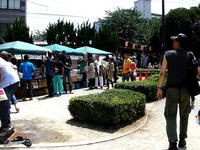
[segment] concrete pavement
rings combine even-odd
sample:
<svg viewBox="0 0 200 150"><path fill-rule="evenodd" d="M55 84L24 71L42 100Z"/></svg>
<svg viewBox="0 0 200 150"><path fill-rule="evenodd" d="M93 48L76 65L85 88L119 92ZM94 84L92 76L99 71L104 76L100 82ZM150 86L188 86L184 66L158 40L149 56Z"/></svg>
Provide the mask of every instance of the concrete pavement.
<svg viewBox="0 0 200 150"><path fill-rule="evenodd" d="M16 132L23 133L27 133L31 134L30 140L31 139L33 143L31 148L39 150L42 149L54 150L55 149L64 150L68 149L73 150L96 150L101 149L108 150L112 149L123 150L162 150L168 148L168 144L165 129L165 121L163 113L165 103L165 99L151 103L147 103L146 112L145 116L132 124L118 129L107 128L93 124L80 122L73 120L67 108L69 99L75 96L86 95L90 93L102 92L104 90L98 89L93 90L80 89L74 90L74 94L64 94L60 97L56 97L48 99L41 97L37 97L32 101L18 102L20 109L20 113L11 113L12 122L16 129ZM196 120L195 116L200 108L200 96L196 96L195 109L190 113L189 123L187 145L187 150L200 150L200 131L199 133L200 126L196 124ZM0 148L13 149L27 149L19 142L13 142L6 145L0 145ZM14 108L12 108L12 112L14 112Z"/></svg>

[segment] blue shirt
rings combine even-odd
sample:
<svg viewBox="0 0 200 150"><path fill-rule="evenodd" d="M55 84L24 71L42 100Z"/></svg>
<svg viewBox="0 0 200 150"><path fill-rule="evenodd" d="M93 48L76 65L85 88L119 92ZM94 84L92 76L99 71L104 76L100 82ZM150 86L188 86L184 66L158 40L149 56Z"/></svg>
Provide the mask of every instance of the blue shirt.
<svg viewBox="0 0 200 150"><path fill-rule="evenodd" d="M24 62L20 64L20 66L19 71L23 73L23 75L22 79L25 80L32 80L32 73L35 69L34 65L30 62Z"/></svg>

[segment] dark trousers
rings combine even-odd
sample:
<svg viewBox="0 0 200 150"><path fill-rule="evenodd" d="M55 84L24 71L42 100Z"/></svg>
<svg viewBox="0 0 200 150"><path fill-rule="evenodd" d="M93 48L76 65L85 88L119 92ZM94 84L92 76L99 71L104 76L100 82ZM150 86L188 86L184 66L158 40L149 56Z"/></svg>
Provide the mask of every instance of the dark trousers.
<svg viewBox="0 0 200 150"><path fill-rule="evenodd" d="M89 87L94 87L95 85L95 78L91 78L90 80L89 78L89 85L88 83Z"/></svg>
<svg viewBox="0 0 200 150"><path fill-rule="evenodd" d="M52 75L48 74L46 74L46 78L47 86L49 94L49 96L53 96L53 84L52 81L53 83L52 79L53 79Z"/></svg>
<svg viewBox="0 0 200 150"><path fill-rule="evenodd" d="M79 74L82 74L83 77L82 82L86 82L87 81L87 77L86 72L84 72Z"/></svg>
<svg viewBox="0 0 200 150"><path fill-rule="evenodd" d="M133 75L133 71L132 73L131 71L130 76L131 81L135 81L136 79L137 78Z"/></svg>
<svg viewBox="0 0 200 150"><path fill-rule="evenodd" d="M72 90L72 81L71 70L65 70L64 72L63 83L64 91L67 92L66 80L66 76L68 78L69 90L71 94Z"/></svg>
<svg viewBox="0 0 200 150"><path fill-rule="evenodd" d="M118 79L117 74L117 69L115 69L113 79L114 77L114 82L116 83Z"/></svg>
<svg viewBox="0 0 200 150"><path fill-rule="evenodd" d="M12 97L15 93L18 87L19 83L18 81L17 83L16 83L4 88L4 90L7 96L8 100L2 101L0 101L0 114L1 124L1 128L6 131L9 130L11 122L10 115L10 102Z"/></svg>
<svg viewBox="0 0 200 150"><path fill-rule="evenodd" d="M177 111L179 106L180 123L180 127L179 132L180 130L179 137L182 138L187 138L188 119L190 111L190 94L189 94L187 89L185 88L177 89L179 88L168 88L166 92L166 101L165 110L164 114L166 119L166 129L169 142L170 141L176 141L178 140L177 133Z"/></svg>
<svg viewBox="0 0 200 150"><path fill-rule="evenodd" d="M32 80L22 80L22 93L23 97L26 97L27 95L27 90L28 90L30 98L31 97L33 96L33 89Z"/></svg>
<svg viewBox="0 0 200 150"><path fill-rule="evenodd" d="M112 80L108 79L107 80L107 86L109 89L109 85L110 81L113 89L113 84Z"/></svg>

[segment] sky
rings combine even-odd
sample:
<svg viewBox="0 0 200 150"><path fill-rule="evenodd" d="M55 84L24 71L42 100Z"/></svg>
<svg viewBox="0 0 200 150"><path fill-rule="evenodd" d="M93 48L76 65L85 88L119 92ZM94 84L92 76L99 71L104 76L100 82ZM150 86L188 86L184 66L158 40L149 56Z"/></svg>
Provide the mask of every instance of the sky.
<svg viewBox="0 0 200 150"><path fill-rule="evenodd" d="M104 11L113 11L117 9L118 7L127 9L135 7L134 6L134 2L137 0L27 0L27 24L32 32L36 30L40 30L41 31L45 30L49 24L49 22L52 23L57 22L58 18L59 19L72 22L76 24L80 24L88 20L92 23L98 20L98 18L102 18L106 16L106 12ZM165 0L165 14L166 14L171 10L169 9L174 9L180 7L182 7L189 8L193 6L197 6L200 2L200 0ZM162 0L152 0L151 7L151 12L161 14L162 12Z"/></svg>

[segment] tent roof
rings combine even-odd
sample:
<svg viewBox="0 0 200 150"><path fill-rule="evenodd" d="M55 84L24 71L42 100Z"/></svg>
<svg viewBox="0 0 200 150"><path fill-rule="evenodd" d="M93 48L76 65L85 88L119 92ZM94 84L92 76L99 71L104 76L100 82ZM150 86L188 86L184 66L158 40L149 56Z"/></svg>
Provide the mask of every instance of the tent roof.
<svg viewBox="0 0 200 150"><path fill-rule="evenodd" d="M83 47L82 47L75 49L75 52L82 54L81 53L83 54L86 53L91 54L106 55L112 55L113 53L101 50L96 48L85 46Z"/></svg>
<svg viewBox="0 0 200 150"><path fill-rule="evenodd" d="M13 41L15 42L11 42L5 43L0 45L0 52L5 51L12 54L45 54L47 50L48 51L52 51L50 49L43 47L32 44L26 42L18 41Z"/></svg>
<svg viewBox="0 0 200 150"><path fill-rule="evenodd" d="M67 54L74 54L75 50L75 49L62 45L56 44L51 44L53 45L44 46L47 48L51 50L53 54L54 53L61 53L63 50L66 51Z"/></svg>

